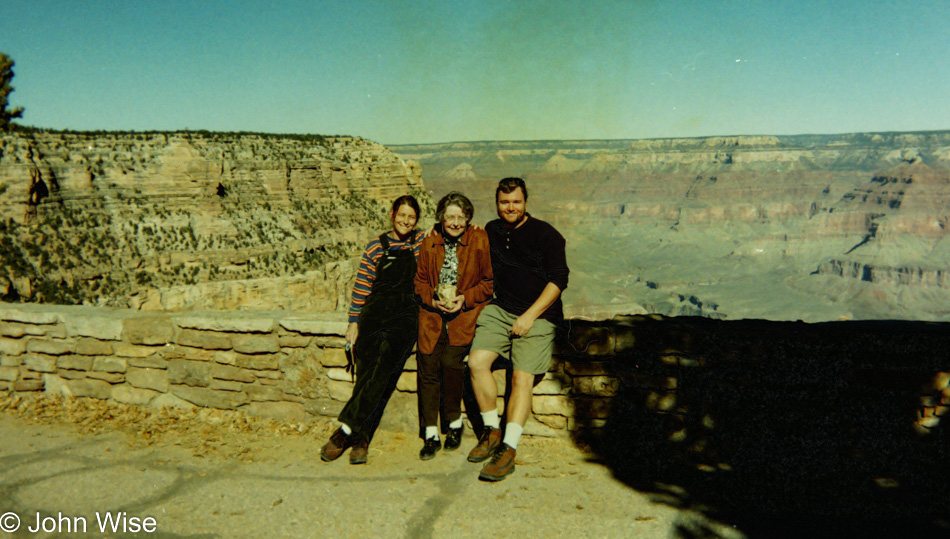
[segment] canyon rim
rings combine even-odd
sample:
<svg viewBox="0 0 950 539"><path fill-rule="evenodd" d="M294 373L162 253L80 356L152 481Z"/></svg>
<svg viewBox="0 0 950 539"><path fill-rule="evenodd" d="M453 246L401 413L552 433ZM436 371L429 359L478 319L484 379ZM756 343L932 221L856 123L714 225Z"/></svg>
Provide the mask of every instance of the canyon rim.
<svg viewBox="0 0 950 539"><path fill-rule="evenodd" d="M502 176L521 176L529 182L529 212L556 225L567 238L572 280L564 296L567 316L598 319L620 314L698 315L712 318L823 321L853 319L950 320L950 239L950 131L835 135L743 136L643 140L484 142L384 146L358 137L191 132L147 133L83 133L23 130L0 136L0 293L5 301L84 304L154 310L241 309L344 311L359 254L365 242L385 228L389 202L401 193L414 193L424 201L424 226L431 225L433 202L452 189L464 192L475 201L477 225L494 218L494 186Z"/></svg>
<svg viewBox="0 0 950 539"><path fill-rule="evenodd" d="M946 320L950 317L948 219L950 211L950 132L934 132L783 136L743 136L644 140L485 142L395 146L395 153L422 166L424 182L435 196L455 188L471 194L478 210L475 221L492 219L494 186L501 176L522 175L531 192L528 211L555 224L567 236L571 283L564 296L569 315L598 319L620 314L653 313L731 319L758 318L812 322L857 319Z"/></svg>

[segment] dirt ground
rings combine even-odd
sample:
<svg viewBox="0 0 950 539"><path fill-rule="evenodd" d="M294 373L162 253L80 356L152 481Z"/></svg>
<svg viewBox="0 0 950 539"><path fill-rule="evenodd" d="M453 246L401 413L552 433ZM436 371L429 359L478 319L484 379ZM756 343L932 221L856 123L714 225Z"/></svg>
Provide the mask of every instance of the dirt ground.
<svg viewBox="0 0 950 539"><path fill-rule="evenodd" d="M7 395L0 397L0 412L37 424L73 427L80 436L91 436L107 433L119 433L130 448L164 447L174 446L189 452L193 457L247 463L275 462L283 460L312 460L319 457L319 449L338 425L330 419L315 418L307 422L290 422L250 416L239 412L196 407L188 409L168 408L157 409L111 402L98 399L54 396L37 396ZM568 448L570 442L545 438L529 438L534 457L540 461L557 460ZM407 433L380 431L371 448L371 453L390 453L407 444L416 444ZM570 450L589 455L581 449L574 448Z"/></svg>
<svg viewBox="0 0 950 539"><path fill-rule="evenodd" d="M517 535L623 537L694 537L699 529L707 537L742 537L730 526L708 521L704 516L656 502L615 479L607 468L569 441L526 437L520 443L515 474L498 484L477 481L479 465L466 462L467 450L476 442L473 433L466 431L461 449L424 462L417 458L422 442L404 433L380 431L370 448L369 465L349 466L346 456L331 464L319 461L319 448L335 427L330 420L290 423L252 417L236 412L205 409L155 409L111 403L94 399L0 395L0 513L17 515L23 526L11 537L139 537L143 534L97 534L94 515L111 510L157 519L158 529L152 537L319 537L323 536L462 537L502 534ZM25 533L36 521L82 515L90 524L85 534L59 528L45 533Z"/></svg>
<svg viewBox="0 0 950 539"><path fill-rule="evenodd" d="M312 453L314 440L329 436L335 427L330 420L315 419L305 423L292 423L255 417L236 412L206 408L181 409L168 407L159 409L115 403L98 399L51 396L6 395L0 398L0 412L40 424L73 426L80 435L86 436L112 432L122 434L126 443L133 448L174 445L187 450L195 457L222 459L247 463L264 460L273 460L285 456L268 450L277 444L285 451L293 448Z"/></svg>

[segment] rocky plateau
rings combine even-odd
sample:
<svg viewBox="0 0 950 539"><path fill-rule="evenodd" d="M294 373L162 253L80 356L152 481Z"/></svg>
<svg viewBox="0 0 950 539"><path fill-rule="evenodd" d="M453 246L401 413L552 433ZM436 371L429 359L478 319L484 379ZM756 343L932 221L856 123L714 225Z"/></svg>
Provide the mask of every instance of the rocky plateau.
<svg viewBox="0 0 950 539"><path fill-rule="evenodd" d="M450 190L461 190L474 200L478 225L494 218L494 187L502 176L521 176L529 182L529 212L554 224L567 238L572 280L564 298L568 316L601 319L621 314L699 315L713 318L823 321L853 319L950 320L950 239L950 131L783 136L744 136L644 140L481 142L385 146L358 137L195 132L155 133L74 133L23 129L0 137L0 292L1 300L128 307L167 311L222 309L344 311L360 251L367 240L386 228L389 201L407 191L423 198L423 226L432 222L434 201Z"/></svg>
<svg viewBox="0 0 950 539"><path fill-rule="evenodd" d="M950 320L950 131L784 136L745 136L647 140L479 142L392 146L397 155L421 164L425 183L435 198L453 189L468 193L476 204L476 223L495 218L493 199L498 178L521 176L529 183L529 212L556 225L568 239L568 259L573 274L564 298L568 315L596 318L648 312L733 319L742 318L818 321L857 319Z"/></svg>
<svg viewBox="0 0 950 539"><path fill-rule="evenodd" d="M357 137L287 136L240 133L79 133L31 131L0 135L0 296L6 301L122 306L152 310L232 309L330 311L345 309L355 264L367 239L387 227L388 203L397 196L409 192L419 193L427 204L418 166L401 160L381 145Z"/></svg>

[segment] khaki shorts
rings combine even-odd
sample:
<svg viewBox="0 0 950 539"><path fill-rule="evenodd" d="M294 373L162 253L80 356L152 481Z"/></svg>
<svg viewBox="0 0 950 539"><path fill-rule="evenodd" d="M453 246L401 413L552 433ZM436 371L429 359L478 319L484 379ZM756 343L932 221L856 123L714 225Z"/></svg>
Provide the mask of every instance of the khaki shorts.
<svg viewBox="0 0 950 539"><path fill-rule="evenodd" d="M525 336L512 338L510 331L517 316L493 304L485 307L478 317L475 336L470 350L484 350L494 352L503 357L510 356L514 369L536 375L546 373L550 367L556 328L555 324L545 319L536 319L531 329Z"/></svg>

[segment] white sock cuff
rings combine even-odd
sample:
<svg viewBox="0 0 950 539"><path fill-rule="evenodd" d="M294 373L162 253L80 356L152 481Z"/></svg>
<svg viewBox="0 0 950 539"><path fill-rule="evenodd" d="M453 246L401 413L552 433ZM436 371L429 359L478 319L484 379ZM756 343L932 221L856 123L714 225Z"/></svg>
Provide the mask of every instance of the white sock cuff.
<svg viewBox="0 0 950 539"><path fill-rule="evenodd" d="M506 423L506 430L503 442L513 449L517 449L518 442L523 432L524 428L523 426L516 423Z"/></svg>
<svg viewBox="0 0 950 539"><path fill-rule="evenodd" d="M340 428L348 437L352 432L349 426L342 422Z"/></svg>
<svg viewBox="0 0 950 539"><path fill-rule="evenodd" d="M463 420L460 416L457 420L451 422L449 425L450 428L455 429L461 428L463 425Z"/></svg>
<svg viewBox="0 0 950 539"><path fill-rule="evenodd" d="M498 411L496 408L488 412L481 412L481 415L484 425L488 427L496 428L496 429L500 427L500 421Z"/></svg>
<svg viewBox="0 0 950 539"><path fill-rule="evenodd" d="M439 439L439 430L437 426L426 426L425 431L425 439Z"/></svg>

